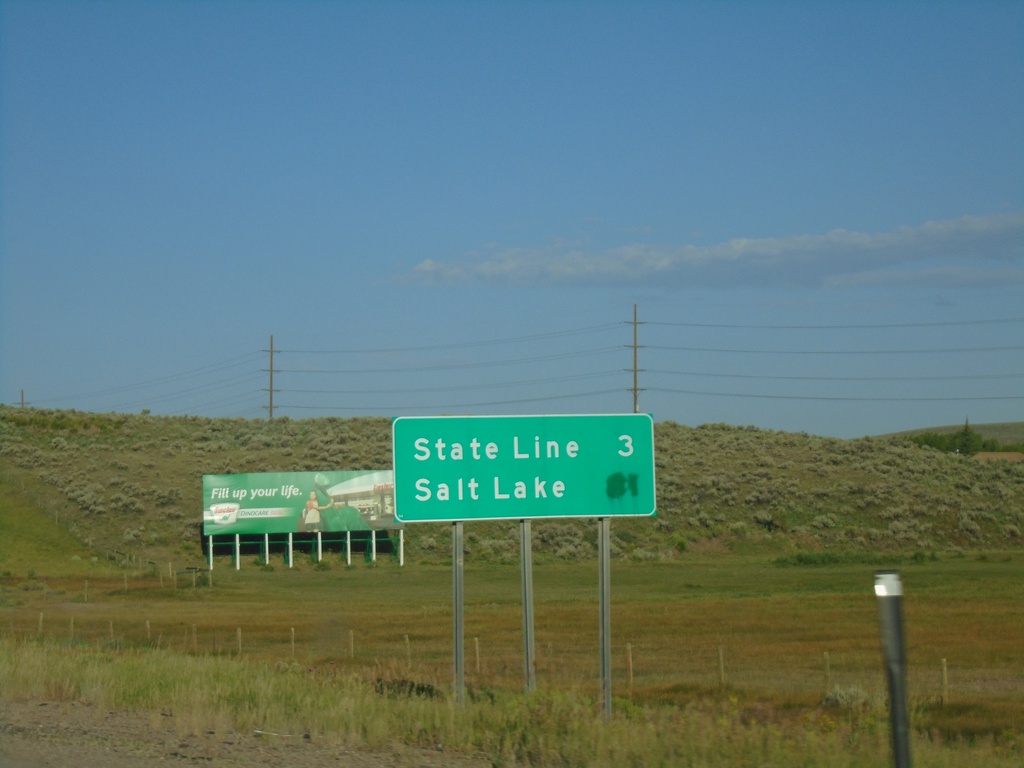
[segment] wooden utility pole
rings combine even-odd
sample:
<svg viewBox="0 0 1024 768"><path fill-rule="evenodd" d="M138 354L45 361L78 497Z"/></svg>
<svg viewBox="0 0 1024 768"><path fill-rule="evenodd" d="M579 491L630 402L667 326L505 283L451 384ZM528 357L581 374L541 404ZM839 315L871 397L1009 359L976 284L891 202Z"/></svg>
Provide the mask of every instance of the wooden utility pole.
<svg viewBox="0 0 1024 768"><path fill-rule="evenodd" d="M633 413L639 413L639 402L638 397L641 390L638 386L638 375L639 371L638 364L638 333L637 306L638 305L634 304L633 321L633 384L632 388L633 396Z"/></svg>
<svg viewBox="0 0 1024 768"><path fill-rule="evenodd" d="M269 393L268 416L269 420L272 420L274 416L274 395L275 391L274 384L274 338L272 334L270 337L269 356Z"/></svg>

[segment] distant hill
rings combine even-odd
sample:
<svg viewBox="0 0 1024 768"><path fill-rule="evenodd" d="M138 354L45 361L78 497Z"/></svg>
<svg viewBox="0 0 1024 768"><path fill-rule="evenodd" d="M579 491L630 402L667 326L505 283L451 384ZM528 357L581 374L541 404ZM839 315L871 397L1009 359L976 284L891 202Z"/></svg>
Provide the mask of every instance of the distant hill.
<svg viewBox="0 0 1024 768"><path fill-rule="evenodd" d="M846 440L717 424L689 427L666 421L655 425L658 518L616 520L613 526L613 555L638 560L679 558L689 551L758 549L782 553L823 550L913 552L941 550L1020 548L1024 542L1024 463L982 462L918 446L899 436ZM95 554L113 548L158 562L201 562L202 474L391 468L391 427L388 418L248 420L91 413L0 407L0 503L55 521ZM549 520L534 524L535 557L557 559L595 556L596 527L591 520ZM474 523L467 526L467 556L514 562L518 557L518 525L502 523ZM449 525L420 523L407 529L406 552L409 559L439 560L449 557ZM993 425L971 425L980 432Z"/></svg>
<svg viewBox="0 0 1024 768"><path fill-rule="evenodd" d="M1013 422L978 424L972 422L968 424L971 429L981 434L983 438L998 440L1001 445L1024 444L1024 422ZM889 434L883 437L906 437L928 433L941 434L953 434L964 428L963 423L956 425L950 425L912 430Z"/></svg>

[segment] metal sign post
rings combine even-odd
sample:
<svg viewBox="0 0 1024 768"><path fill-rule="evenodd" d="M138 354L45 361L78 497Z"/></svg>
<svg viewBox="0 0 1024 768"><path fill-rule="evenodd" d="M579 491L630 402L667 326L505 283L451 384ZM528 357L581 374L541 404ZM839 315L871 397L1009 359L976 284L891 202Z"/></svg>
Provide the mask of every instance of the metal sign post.
<svg viewBox="0 0 1024 768"><path fill-rule="evenodd" d="M459 521L452 524L453 562L453 621L454 679L456 698L457 703L461 705L465 700L465 660L464 637L464 556L463 523Z"/></svg>
<svg viewBox="0 0 1024 768"><path fill-rule="evenodd" d="M534 691L536 686L533 596L531 520L524 519L520 521L521 559L521 582L523 625L524 669L525 687L528 693Z"/></svg>
<svg viewBox="0 0 1024 768"><path fill-rule="evenodd" d="M876 571L874 587L878 603L883 655L888 679L892 746L895 768L910 768L909 724L907 710L906 678L902 612L902 586L899 573L894 571Z"/></svg>
<svg viewBox="0 0 1024 768"><path fill-rule="evenodd" d="M599 565L599 582L600 604L599 613L600 635L600 676L605 718L610 719L612 710L611 655L611 589L610 566L610 518L604 517L598 519Z"/></svg>

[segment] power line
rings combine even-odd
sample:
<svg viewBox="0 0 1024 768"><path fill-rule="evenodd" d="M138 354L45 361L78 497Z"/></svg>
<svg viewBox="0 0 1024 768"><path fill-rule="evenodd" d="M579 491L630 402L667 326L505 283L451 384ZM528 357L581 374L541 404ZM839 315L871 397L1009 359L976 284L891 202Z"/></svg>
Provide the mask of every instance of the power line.
<svg viewBox="0 0 1024 768"><path fill-rule="evenodd" d="M263 408L259 403L261 396L261 392L257 391L248 391L236 395L192 406L187 411L179 411L174 415L183 415L190 412L201 411L214 407L232 403L241 403L248 400L255 404L249 410L256 412L262 412Z"/></svg>
<svg viewBox="0 0 1024 768"><path fill-rule="evenodd" d="M495 389L587 379L598 378L614 375L620 375L622 371L617 370L588 374L582 374L542 379L526 380L492 383L488 384L454 385L439 387L388 389L375 388L371 389L352 389L338 390L304 389L289 388L288 392L292 393L315 394L405 394L485 389Z"/></svg>
<svg viewBox="0 0 1024 768"><path fill-rule="evenodd" d="M1013 379L1024 378L1024 374L984 374L940 376L881 376L849 377L827 376L789 376L682 371L675 371L655 369L643 369L647 372L657 374L699 377L794 381L864 382L874 382L957 381Z"/></svg>
<svg viewBox="0 0 1024 768"><path fill-rule="evenodd" d="M36 402L42 403L53 402L63 400L70 400L118 394L147 387L178 381L199 375L206 375L235 368L240 364L259 355L259 352L251 352L225 361L165 376L101 390L56 397L50 397Z"/></svg>
<svg viewBox="0 0 1024 768"><path fill-rule="evenodd" d="M411 347L371 348L332 350L274 350L279 354L320 354L324 355L345 354L353 354L402 353L456 349L543 340L608 330L619 327L621 323L610 323L584 328L501 339L496 339L429 345L419 345Z"/></svg>
<svg viewBox="0 0 1024 768"><path fill-rule="evenodd" d="M944 402L1005 401L1024 400L1024 396L980 396L958 397L879 397L822 396L751 394L672 389L666 388L648 388L651 391L699 396L757 399L793 400L802 401L871 402Z"/></svg>
<svg viewBox="0 0 1024 768"><path fill-rule="evenodd" d="M541 356L474 363L452 363L403 367L377 368L321 369L310 369L276 368L278 373L315 374L397 373L436 370L446 370L478 368L513 365L587 356L606 353L612 351L620 351L620 347L613 346L595 349Z"/></svg>
<svg viewBox="0 0 1024 768"><path fill-rule="evenodd" d="M1024 318L1007 318L1003 319L952 321L944 321L925 323L865 324L809 325L764 325L699 323L646 321L640 324L679 327L729 329L753 330L757 329L776 330L863 330L968 326L1019 323L1024 322Z"/></svg>
<svg viewBox="0 0 1024 768"><path fill-rule="evenodd" d="M112 406L114 410L144 406L149 406L160 403L172 402L186 397L218 391L252 378L247 374L234 377L183 391L177 391L162 396L150 397L122 403Z"/></svg>
<svg viewBox="0 0 1024 768"><path fill-rule="evenodd" d="M405 375L411 377L412 385L402 380L397 388L284 389L284 395L323 396L372 396L377 403L366 407L299 404L274 407L295 410L349 412L459 411L576 399L621 393L618 389L425 406L401 405L384 407L379 403L392 396L494 390L506 388L547 387L559 383L622 375L622 369L528 378L512 381L417 387L415 376L432 371L464 371L548 363L621 352L619 345L478 362L473 354L458 356L473 362L438 363L435 358L421 365L411 363L417 353L445 350L461 350L569 338L621 329L621 325L648 325L694 329L769 330L776 331L941 328L1022 323L1024 318L862 325L755 325L641 321L634 320L509 338L402 347L349 350L279 350L274 346L274 354L290 354L293 361L302 363L301 356L410 354L395 367L353 365L346 368L279 368L272 362L274 373L286 374L285 380L301 374L354 376L358 374ZM264 352L252 352L182 372L69 397L34 400L34 404L89 397L131 396L133 401L120 403L115 409L174 402L219 392L229 392L231 387L256 382L260 373L241 369ZM946 375L866 375L854 376L822 375L768 374L640 368L634 356L633 374L642 370L649 377L681 377L790 382L851 383L1011 381L1024 378L1024 373L1002 372L971 373L965 356L960 370ZM793 355L812 356L880 356L965 355L1018 351L1024 348L1016 345L972 347L881 349L753 349L741 343L737 348L658 345L640 345L634 333L633 349L666 361L672 357L658 352L706 353L782 357ZM846 402L949 402L1020 401L1024 397L1012 395L906 397L774 394L700 391L696 389L645 387L645 391L694 396L774 400ZM247 391L189 407L191 411L218 408L229 402L250 409L249 402L260 394ZM160 388L164 391L146 398L146 388ZM1021 358L1017 355L1000 359L1013 363ZM551 370L541 364L534 369L539 373ZM368 363L373 358L363 357L356 362Z"/></svg>
<svg viewBox="0 0 1024 768"><path fill-rule="evenodd" d="M375 412L401 410L428 410L441 411L466 410L503 405L510 405L557 400L575 399L579 398L619 393L623 390L617 389L596 391L507 400L485 402L468 404L462 403L438 405L392 406L385 408L374 406L363 407L347 406L334 407L325 406L285 405L277 407L284 408L312 410L371 411Z"/></svg>
<svg viewBox="0 0 1024 768"><path fill-rule="evenodd" d="M1024 350L1024 346L1009 345L1005 346L964 348L912 349L873 350L781 350L691 347L655 345L646 345L645 349L653 349L667 351L701 352L712 353L737 354L807 355L895 355L965 353L1016 351Z"/></svg>

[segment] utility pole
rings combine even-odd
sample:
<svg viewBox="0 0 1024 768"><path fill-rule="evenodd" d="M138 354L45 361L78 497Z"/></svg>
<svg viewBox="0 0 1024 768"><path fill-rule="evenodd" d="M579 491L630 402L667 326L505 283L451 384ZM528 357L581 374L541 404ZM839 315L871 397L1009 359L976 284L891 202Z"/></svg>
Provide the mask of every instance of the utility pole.
<svg viewBox="0 0 1024 768"><path fill-rule="evenodd" d="M633 396L633 413L639 413L639 402L638 397L641 390L638 385L638 374L640 369L638 367L638 333L637 306L638 305L634 304L633 319L633 366L632 370L633 374L633 384L632 388Z"/></svg>
<svg viewBox="0 0 1024 768"><path fill-rule="evenodd" d="M269 393L268 416L269 420L274 419L274 394L277 391L274 387L274 338L272 334L270 337L269 356Z"/></svg>

